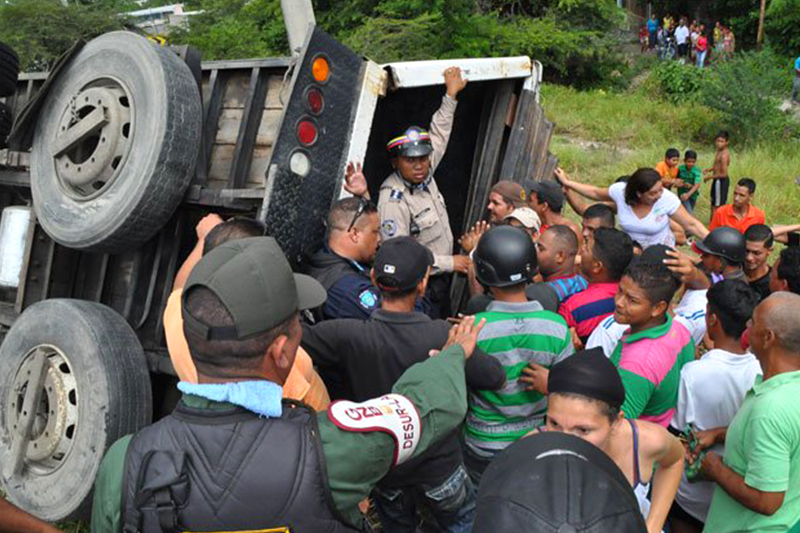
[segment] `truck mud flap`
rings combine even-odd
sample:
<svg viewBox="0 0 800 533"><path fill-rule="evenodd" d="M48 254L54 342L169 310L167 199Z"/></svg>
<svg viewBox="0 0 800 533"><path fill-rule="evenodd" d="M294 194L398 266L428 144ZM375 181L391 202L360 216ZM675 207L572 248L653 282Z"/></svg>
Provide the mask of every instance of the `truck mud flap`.
<svg viewBox="0 0 800 533"><path fill-rule="evenodd" d="M364 60L320 29L314 28L309 35L294 70L280 128L269 165L264 200L258 218L266 223L269 234L276 238L292 264L298 267L303 261L304 255L314 251L322 245L325 233L325 218L343 175L347 151L351 136L365 64Z"/></svg>

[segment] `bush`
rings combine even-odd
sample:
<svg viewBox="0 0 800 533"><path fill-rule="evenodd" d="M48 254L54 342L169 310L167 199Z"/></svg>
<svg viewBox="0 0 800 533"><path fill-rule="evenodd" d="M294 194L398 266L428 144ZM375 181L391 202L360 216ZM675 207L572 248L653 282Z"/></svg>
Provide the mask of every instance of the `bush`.
<svg viewBox="0 0 800 533"><path fill-rule="evenodd" d="M673 61L661 61L654 67L648 80L649 87L653 89L664 99L674 103L678 103L696 100L702 90L708 71L704 69L699 69L691 65Z"/></svg>
<svg viewBox="0 0 800 533"><path fill-rule="evenodd" d="M768 42L775 50L784 55L796 58L800 49L800 33L798 29L800 25L800 0L772 0L767 11L765 21L765 31Z"/></svg>
<svg viewBox="0 0 800 533"><path fill-rule="evenodd" d="M701 100L703 104L719 113L722 126L730 130L737 140L744 143L767 139L777 139L797 136L798 128L779 108L781 98L785 97L788 81L786 73L779 68L780 62L769 50L760 53L748 52L738 55L731 60L716 65L709 74L701 92Z"/></svg>

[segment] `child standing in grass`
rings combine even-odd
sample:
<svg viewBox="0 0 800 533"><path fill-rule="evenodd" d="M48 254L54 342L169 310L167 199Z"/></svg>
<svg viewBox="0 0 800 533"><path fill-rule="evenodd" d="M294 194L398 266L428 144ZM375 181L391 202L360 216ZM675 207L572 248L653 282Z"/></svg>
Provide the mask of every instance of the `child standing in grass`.
<svg viewBox="0 0 800 533"><path fill-rule="evenodd" d="M716 153L713 167L705 170L704 182L712 180L711 195L711 215L712 219L717 208L723 205L727 204L727 200L729 188L729 168L730 164L729 141L729 133L726 131L720 131L715 138Z"/></svg>
<svg viewBox="0 0 800 533"><path fill-rule="evenodd" d="M678 166L680 158L680 154L678 150L674 148L669 148L666 152L664 160L658 163L655 167L655 169L661 177L663 187L670 190L678 177Z"/></svg>
<svg viewBox="0 0 800 533"><path fill-rule="evenodd" d="M699 189L702 182L700 169L696 167L697 153L692 150L686 150L684 158L684 164L678 168L678 178L676 183L678 194L683 205L690 214L694 214L694 210L699 193Z"/></svg>

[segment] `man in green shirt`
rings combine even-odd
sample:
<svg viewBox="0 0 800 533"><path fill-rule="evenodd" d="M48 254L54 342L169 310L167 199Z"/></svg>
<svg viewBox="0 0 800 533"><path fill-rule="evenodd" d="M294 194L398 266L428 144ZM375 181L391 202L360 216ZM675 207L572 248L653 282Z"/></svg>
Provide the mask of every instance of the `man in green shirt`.
<svg viewBox="0 0 800 533"><path fill-rule="evenodd" d="M392 394L363 403L337 402L326 412L315 414L302 407L281 402L281 387L292 365L302 334L297 311L322 304L325 290L311 278L293 274L277 243L272 238L258 237L224 243L204 257L193 270L183 294L182 309L186 339L198 372L198 384L179 383L183 398L173 414L114 444L104 459L97 479L92 516L92 532L151 531L358 531L364 522L356 506L391 468L421 454L434 442L455 430L466 414L465 360L473 351L480 328L471 317L452 330L447 343L440 354L408 369L396 383Z"/></svg>
<svg viewBox="0 0 800 533"><path fill-rule="evenodd" d="M747 394L725 437L725 459L712 452L708 453L702 463L703 474L717 483L704 531L716 533L797 530L800 526L800 404L797 400L800 395L800 313L800 295L779 291L766 299L755 309L750 327L750 344L762 367L763 375Z"/></svg>
<svg viewBox="0 0 800 533"><path fill-rule="evenodd" d="M473 255L477 280L489 288L494 299L485 312L475 315L487 321L477 345L488 355L497 359L504 368L507 377L505 385L499 391L475 390L470 392L468 414L465 426L465 462L471 479L477 486L485 469L494 457L515 441L543 424L547 408L546 389L546 375L538 381L538 388L529 391L525 371L531 364L539 375L544 375L549 367L565 359L573 353L570 333L565 320L555 313L544 310L537 301L528 301L524 288L537 271L537 259L534 243L521 229L509 226L501 226L492 229L482 237Z"/></svg>

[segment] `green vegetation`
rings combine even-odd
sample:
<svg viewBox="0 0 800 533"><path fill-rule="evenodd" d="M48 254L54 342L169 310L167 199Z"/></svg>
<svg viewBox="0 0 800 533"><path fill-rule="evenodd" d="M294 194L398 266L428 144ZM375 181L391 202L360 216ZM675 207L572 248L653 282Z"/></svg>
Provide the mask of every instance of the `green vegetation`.
<svg viewBox="0 0 800 533"><path fill-rule="evenodd" d="M124 20L117 15L117 9L124 6L135 8L136 4L127 0L116 3L101 1L84 4L71 2L69 7L65 7L57 0L8 0L0 4L0 39L14 48L20 56L22 68L26 70L45 70L66 50L78 39L89 39L109 31L124 29Z"/></svg>
<svg viewBox="0 0 800 533"><path fill-rule="evenodd" d="M579 180L600 185L609 185L619 176L629 174L638 167L651 167L663 159L666 148L675 147L682 152L689 148L697 151L701 168L710 168L714 155L713 139L717 117L714 112L696 103L676 104L647 96L646 89L624 94L599 91L580 92L560 86L546 85L543 91L542 102L548 117L557 124L551 149L567 172ZM769 224L797 223L800 218L800 189L793 183L800 170L800 139L757 142L742 146L733 137L731 179L750 177L757 181L756 205L766 210ZM708 198L709 185L704 183L697 206L699 220L707 221L709 217Z"/></svg>
<svg viewBox="0 0 800 533"><path fill-rule="evenodd" d="M795 119L779 110L780 102L789 94L791 81L791 63L769 50L760 52L743 52L730 60L716 64L707 69L700 69L677 62L663 62L655 66L645 85L651 92L672 103L698 103L715 112L717 118L715 122L718 128L730 130L740 143L795 138L800 134Z"/></svg>
<svg viewBox="0 0 800 533"><path fill-rule="evenodd" d="M549 80L569 83L578 87L607 86L616 82L625 66L617 50L619 30L624 22L624 14L612 0L319 0L315 4L317 22L321 27L355 50L378 62L416 59L527 55L542 61ZM165 0L155 0L139 5L130 0L71 0L66 8L57 0L6 0L0 3L0 36L21 52L24 70L45 70L77 38L89 39L103 32L125 27L126 20L118 14L135 9L160 5ZM189 18L188 27L171 32L170 37L172 43L193 45L201 50L205 59L229 59L288 55L288 49L279 0L185 0L185 9L201 12Z"/></svg>
<svg viewBox="0 0 800 533"><path fill-rule="evenodd" d="M768 43L783 54L795 57L800 53L800 34L797 29L800 24L800 0L771 0L766 16L765 23Z"/></svg>

